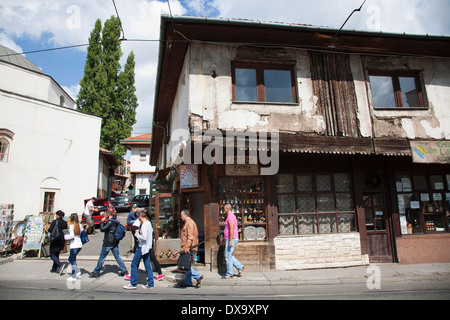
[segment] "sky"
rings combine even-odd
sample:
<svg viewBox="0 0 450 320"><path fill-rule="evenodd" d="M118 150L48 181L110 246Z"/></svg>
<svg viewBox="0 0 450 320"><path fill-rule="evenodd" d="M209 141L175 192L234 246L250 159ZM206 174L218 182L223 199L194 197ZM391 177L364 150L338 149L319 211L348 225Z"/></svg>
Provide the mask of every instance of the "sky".
<svg viewBox="0 0 450 320"><path fill-rule="evenodd" d="M96 20L100 18L102 23L116 13L112 0L0 0L0 44L18 52L24 52L83 44L87 44L89 35L93 28ZM361 6L364 0L173 0L169 0L172 15L184 15L244 19L268 22L277 22L307 24L339 29L351 12ZM137 121L133 128L132 136L151 132L155 83L158 59L160 14L169 14L168 0L115 0L126 38L135 39L156 40L143 42L131 41L122 42L122 50L124 54L121 61L122 68L129 53L133 50L135 54L136 94L138 98ZM379 31L395 33L442 35L450 36L450 0L366 0L361 11L354 13L343 29L365 31ZM86 46L76 48L36 53L27 53L26 57L54 79L75 99L79 90L79 83L84 71L86 56Z"/></svg>

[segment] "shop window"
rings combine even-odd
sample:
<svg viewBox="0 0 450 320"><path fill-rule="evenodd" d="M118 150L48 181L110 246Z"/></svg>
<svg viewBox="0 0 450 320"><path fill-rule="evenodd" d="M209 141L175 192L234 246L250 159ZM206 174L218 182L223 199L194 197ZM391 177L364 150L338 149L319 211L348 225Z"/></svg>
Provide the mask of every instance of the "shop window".
<svg viewBox="0 0 450 320"><path fill-rule="evenodd" d="M267 230L267 218L265 208L265 184L262 178L235 177L231 178L219 178L219 197L220 213L219 220L222 236L225 225L225 215L224 208L225 204L230 204L237 219L238 225L239 239L243 241L259 241L268 239ZM289 220L285 222L289 225Z"/></svg>
<svg viewBox="0 0 450 320"><path fill-rule="evenodd" d="M285 235L304 234L348 232L356 231L354 202L353 202L351 182L349 173L337 173L335 174L320 174L316 175L306 174L299 175L285 174L280 174L275 177L275 182L277 197L279 235Z"/></svg>
<svg viewBox="0 0 450 320"><path fill-rule="evenodd" d="M369 72L369 79L372 95L373 104L375 108L424 108L425 106L420 80L418 73L412 72Z"/></svg>
<svg viewBox="0 0 450 320"><path fill-rule="evenodd" d="M297 102L293 66L289 65L286 66L254 63L240 63L236 62L232 64L233 97L233 101L246 102L292 103Z"/></svg>
<svg viewBox="0 0 450 320"><path fill-rule="evenodd" d="M402 234L413 234L442 232L449 231L450 199L449 185L450 179L450 175L396 175L396 186L398 207Z"/></svg>

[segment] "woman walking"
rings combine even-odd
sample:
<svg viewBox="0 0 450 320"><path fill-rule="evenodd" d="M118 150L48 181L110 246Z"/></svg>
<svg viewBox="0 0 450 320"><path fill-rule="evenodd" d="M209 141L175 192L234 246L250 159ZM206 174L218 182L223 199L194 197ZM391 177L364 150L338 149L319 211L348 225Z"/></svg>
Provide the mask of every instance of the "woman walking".
<svg viewBox="0 0 450 320"><path fill-rule="evenodd" d="M71 265L72 269L72 275L68 279L75 279L81 275L80 269L78 267L76 262L76 258L77 254L81 251L82 246L82 242L80 236L82 228L81 224L79 222L78 214L72 213L67 223L69 229L65 233L64 240L70 240L70 252L68 260Z"/></svg>
<svg viewBox="0 0 450 320"><path fill-rule="evenodd" d="M64 269L64 264L60 262L59 257L60 253L63 249L65 243L63 230L67 228L67 223L63 219L64 215L65 215L63 211L59 210L55 214L56 219L54 219L48 229L48 233L55 237L50 243L50 257L53 261L53 265L50 272L57 273L61 274Z"/></svg>

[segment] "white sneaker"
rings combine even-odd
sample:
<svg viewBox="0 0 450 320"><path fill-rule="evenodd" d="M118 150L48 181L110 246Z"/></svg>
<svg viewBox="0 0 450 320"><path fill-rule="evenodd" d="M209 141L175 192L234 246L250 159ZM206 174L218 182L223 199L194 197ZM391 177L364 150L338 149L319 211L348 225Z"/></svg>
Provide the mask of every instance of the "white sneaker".
<svg viewBox="0 0 450 320"><path fill-rule="evenodd" d="M135 290L137 287L130 284L122 287L125 289L128 290Z"/></svg>
<svg viewBox="0 0 450 320"><path fill-rule="evenodd" d="M149 286L147 283L146 285L142 285L142 288L147 289L152 289L155 287Z"/></svg>

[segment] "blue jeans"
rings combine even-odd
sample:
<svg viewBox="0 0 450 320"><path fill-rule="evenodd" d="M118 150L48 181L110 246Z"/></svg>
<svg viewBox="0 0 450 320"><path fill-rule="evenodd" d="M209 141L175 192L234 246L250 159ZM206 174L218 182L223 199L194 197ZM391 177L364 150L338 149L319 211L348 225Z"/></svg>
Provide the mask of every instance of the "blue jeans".
<svg viewBox="0 0 450 320"><path fill-rule="evenodd" d="M225 248L224 253L226 264L227 269L226 276L228 277L232 277L233 275L233 265L238 271L242 270L243 266L233 255L233 253L238 242L238 239L234 239L232 240L232 244L231 248L229 245L229 241L227 238L225 241Z"/></svg>
<svg viewBox="0 0 450 320"><path fill-rule="evenodd" d="M70 251L69 255L68 260L71 265L72 269L72 275L77 273L80 271L76 263L76 258L77 254L81 251L81 248L77 248L75 249L70 249Z"/></svg>
<svg viewBox="0 0 450 320"><path fill-rule="evenodd" d="M148 286L153 287L154 285L153 272L150 261L150 252L146 253L143 256L141 250L143 249L140 247L138 247L135 253L134 257L132 261L131 266L130 284L133 286L137 286L138 278L138 267L141 260L142 258L147 273L148 283L147 281Z"/></svg>
<svg viewBox="0 0 450 320"><path fill-rule="evenodd" d="M202 276L199 272L192 268L192 265L191 268L185 272L185 284L189 286L192 286L192 277L196 280L197 280ZM196 252L191 252L191 261L194 261L195 253Z"/></svg>
<svg viewBox="0 0 450 320"><path fill-rule="evenodd" d="M113 247L111 246L105 247L107 246L103 246L100 255L97 265L93 272L97 274L101 272L100 271L102 267L106 257L111 250L112 250L114 257L120 268L122 273L126 273L127 269L119 253L118 245Z"/></svg>

